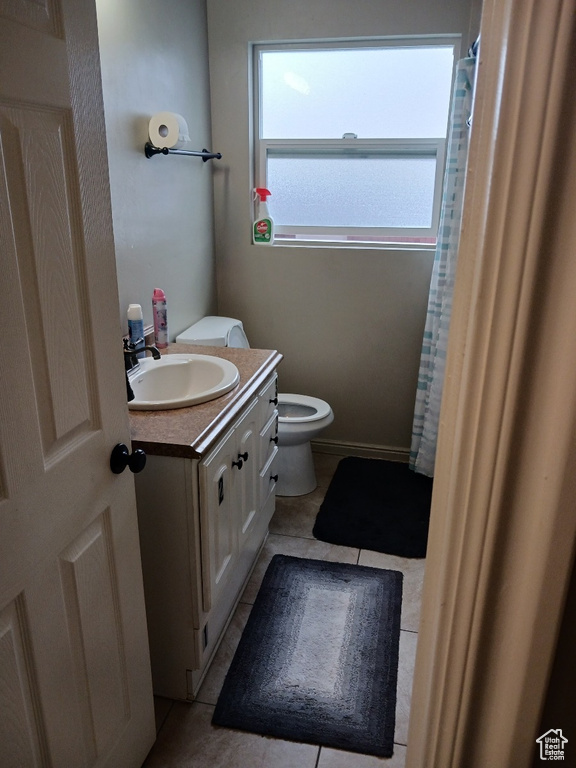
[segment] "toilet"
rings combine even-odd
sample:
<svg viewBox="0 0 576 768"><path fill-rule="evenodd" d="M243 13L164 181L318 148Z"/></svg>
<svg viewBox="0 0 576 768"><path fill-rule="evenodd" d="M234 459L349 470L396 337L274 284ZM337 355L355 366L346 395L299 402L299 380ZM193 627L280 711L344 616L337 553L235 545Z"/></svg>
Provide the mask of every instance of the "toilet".
<svg viewBox="0 0 576 768"><path fill-rule="evenodd" d="M305 395L280 393L278 397L278 480L275 493L280 496L297 496L309 493L315 489L317 485L310 441L315 438L332 423L334 417L330 405L321 399ZM243 348L250 347L241 321L233 318L214 316L207 316L191 326L176 337L176 343Z"/></svg>

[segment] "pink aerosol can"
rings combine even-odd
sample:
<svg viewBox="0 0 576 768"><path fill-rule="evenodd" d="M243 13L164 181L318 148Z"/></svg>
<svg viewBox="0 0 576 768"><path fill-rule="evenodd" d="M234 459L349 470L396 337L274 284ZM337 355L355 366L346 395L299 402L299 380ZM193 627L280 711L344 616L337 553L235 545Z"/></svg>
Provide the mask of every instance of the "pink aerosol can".
<svg viewBox="0 0 576 768"><path fill-rule="evenodd" d="M154 331L155 337L155 343L158 348L166 348L168 345L168 333L167 310L166 297L163 290L155 288L153 292L152 302Z"/></svg>

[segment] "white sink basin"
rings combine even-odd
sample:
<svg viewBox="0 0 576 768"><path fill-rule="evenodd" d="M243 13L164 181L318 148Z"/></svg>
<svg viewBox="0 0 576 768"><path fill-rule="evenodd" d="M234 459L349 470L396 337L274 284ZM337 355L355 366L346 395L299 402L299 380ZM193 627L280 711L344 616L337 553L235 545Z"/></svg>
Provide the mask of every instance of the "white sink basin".
<svg viewBox="0 0 576 768"><path fill-rule="evenodd" d="M135 399L128 403L129 408L135 410L159 410L180 408L213 400L227 393L237 385L240 377L237 367L230 361L213 356L196 354L168 354L158 360L148 357L140 359L140 369L128 375Z"/></svg>

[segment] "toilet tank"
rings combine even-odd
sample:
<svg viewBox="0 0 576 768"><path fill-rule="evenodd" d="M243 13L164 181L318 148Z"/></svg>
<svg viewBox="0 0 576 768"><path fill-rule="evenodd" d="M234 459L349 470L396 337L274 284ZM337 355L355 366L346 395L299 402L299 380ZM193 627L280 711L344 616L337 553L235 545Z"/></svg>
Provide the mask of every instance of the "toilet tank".
<svg viewBox="0 0 576 768"><path fill-rule="evenodd" d="M176 337L176 343L193 344L207 346L216 346L242 348L250 348L249 343L244 331L242 322L233 318L214 316L206 316L191 326Z"/></svg>

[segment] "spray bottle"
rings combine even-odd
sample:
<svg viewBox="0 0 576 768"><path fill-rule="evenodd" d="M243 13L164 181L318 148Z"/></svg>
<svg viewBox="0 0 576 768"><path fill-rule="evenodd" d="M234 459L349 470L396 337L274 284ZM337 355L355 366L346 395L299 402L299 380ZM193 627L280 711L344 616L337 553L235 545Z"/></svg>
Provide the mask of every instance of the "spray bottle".
<svg viewBox="0 0 576 768"><path fill-rule="evenodd" d="M253 240L254 244L261 244L272 245L274 240L274 224L269 212L266 198L272 194L267 188L256 188L254 198L256 211L256 215L253 227Z"/></svg>

